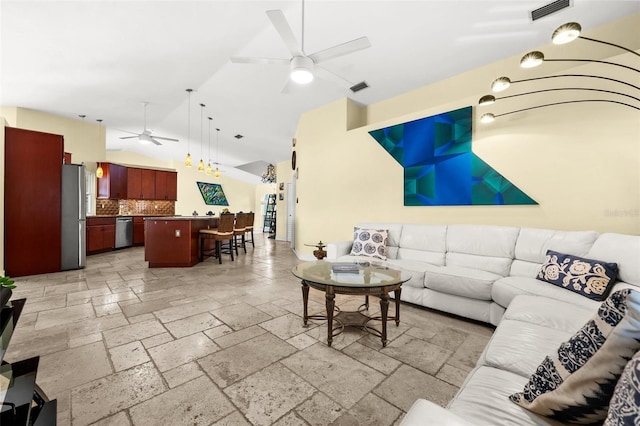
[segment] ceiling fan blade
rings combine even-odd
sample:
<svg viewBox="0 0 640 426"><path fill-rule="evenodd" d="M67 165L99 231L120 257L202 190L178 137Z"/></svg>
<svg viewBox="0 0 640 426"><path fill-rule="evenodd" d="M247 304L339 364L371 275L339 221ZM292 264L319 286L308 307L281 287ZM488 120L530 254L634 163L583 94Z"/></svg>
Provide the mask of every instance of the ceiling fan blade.
<svg viewBox="0 0 640 426"><path fill-rule="evenodd" d="M280 92L282 94L287 94L291 93L293 85L292 80L289 78L288 77Z"/></svg>
<svg viewBox="0 0 640 426"><path fill-rule="evenodd" d="M266 12L268 17L293 56L304 56L304 55L299 46L300 46L295 36L282 11L280 10L268 10Z"/></svg>
<svg viewBox="0 0 640 426"><path fill-rule="evenodd" d="M131 139L140 137L136 134L137 135L133 136L120 137L120 139Z"/></svg>
<svg viewBox="0 0 640 426"><path fill-rule="evenodd" d="M285 65L290 63L290 59L272 58L250 57L231 57L230 60L233 63L238 63L261 64L285 64Z"/></svg>
<svg viewBox="0 0 640 426"><path fill-rule="evenodd" d="M330 59L348 54L371 47L371 44L366 36L365 36L329 48L309 55L310 58L317 64Z"/></svg>
<svg viewBox="0 0 640 426"><path fill-rule="evenodd" d="M114 129L121 132L129 133L130 134L137 135L140 133L121 129Z"/></svg>
<svg viewBox="0 0 640 426"><path fill-rule="evenodd" d="M157 137L149 137L150 141L156 145L162 145L162 143L155 138Z"/></svg>
<svg viewBox="0 0 640 426"><path fill-rule="evenodd" d="M163 140L171 141L175 142L179 142L179 140L178 139L163 137L153 135L152 138Z"/></svg>
<svg viewBox="0 0 640 426"><path fill-rule="evenodd" d="M317 66L315 68L315 74L320 78L328 81L347 89L354 85L353 83L346 79L334 73L323 67Z"/></svg>

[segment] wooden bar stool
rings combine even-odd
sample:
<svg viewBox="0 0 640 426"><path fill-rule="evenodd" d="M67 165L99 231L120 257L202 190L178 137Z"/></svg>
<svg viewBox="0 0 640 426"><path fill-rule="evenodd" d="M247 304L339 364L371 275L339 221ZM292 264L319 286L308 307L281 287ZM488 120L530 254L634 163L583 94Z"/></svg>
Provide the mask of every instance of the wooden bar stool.
<svg viewBox="0 0 640 426"><path fill-rule="evenodd" d="M236 255L238 255L238 237L240 237L240 243L246 255L246 249L245 236L248 213L239 212L236 215L235 225L233 229L233 245L235 249Z"/></svg>
<svg viewBox="0 0 640 426"><path fill-rule="evenodd" d="M231 260L234 261L232 242L234 239L234 216L231 212L227 214L223 213L220 217L218 224L218 228L214 229L202 229L199 231L200 237L200 261L202 261L205 255L205 240L215 240L215 246L213 250L209 250L207 256L211 256L211 251L214 251L214 256L218 258L220 264L222 263L221 258L223 253L231 255ZM228 251L223 252L223 243L226 241L228 245Z"/></svg>
<svg viewBox="0 0 640 426"><path fill-rule="evenodd" d="M246 214L248 216L246 220L245 227L245 243L251 243L253 248L254 246L255 248L254 240L254 236L253 232L254 226L254 212L250 212ZM246 238L247 235L250 236L250 240Z"/></svg>

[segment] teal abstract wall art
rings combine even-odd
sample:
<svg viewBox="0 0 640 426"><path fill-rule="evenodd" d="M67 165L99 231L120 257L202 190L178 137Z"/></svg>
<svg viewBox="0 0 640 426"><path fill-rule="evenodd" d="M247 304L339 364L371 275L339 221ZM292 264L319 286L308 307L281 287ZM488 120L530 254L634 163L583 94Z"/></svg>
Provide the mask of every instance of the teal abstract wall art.
<svg viewBox="0 0 640 426"><path fill-rule="evenodd" d="M221 185L217 184L208 183L202 182L196 182L204 201L206 205L212 205L227 206L229 205Z"/></svg>
<svg viewBox="0 0 640 426"><path fill-rule="evenodd" d="M404 206L485 205L520 205L537 203L484 161L472 152L472 106L372 131L368 133L399 163L404 167Z"/></svg>

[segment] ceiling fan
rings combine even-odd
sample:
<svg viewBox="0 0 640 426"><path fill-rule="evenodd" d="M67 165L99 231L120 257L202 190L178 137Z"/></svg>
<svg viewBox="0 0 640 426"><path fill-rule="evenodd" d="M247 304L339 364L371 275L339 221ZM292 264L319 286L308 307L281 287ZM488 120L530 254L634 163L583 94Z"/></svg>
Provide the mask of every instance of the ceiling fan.
<svg viewBox="0 0 640 426"><path fill-rule="evenodd" d="M169 141L178 142L178 139L164 137L153 135L151 130L147 129L146 123L147 117L147 108L148 102L142 102L144 106L144 123L143 132L139 133L122 130L120 130L134 135L136 136L132 136L120 137L120 139L128 139L137 138L141 144L148 144L152 143L156 145L163 145L159 140L165 140Z"/></svg>
<svg viewBox="0 0 640 426"><path fill-rule="evenodd" d="M302 42L299 44L290 26L281 10L269 10L265 12L291 53L290 59L274 58L246 57L230 57L231 63L270 64L290 64L290 77L282 92L288 91L289 80L300 84L308 84L313 80L315 75L343 86L350 87L353 83L334 73L318 65L328 60L368 48L372 45L366 36L359 38L307 55L304 49L304 0L302 0Z"/></svg>

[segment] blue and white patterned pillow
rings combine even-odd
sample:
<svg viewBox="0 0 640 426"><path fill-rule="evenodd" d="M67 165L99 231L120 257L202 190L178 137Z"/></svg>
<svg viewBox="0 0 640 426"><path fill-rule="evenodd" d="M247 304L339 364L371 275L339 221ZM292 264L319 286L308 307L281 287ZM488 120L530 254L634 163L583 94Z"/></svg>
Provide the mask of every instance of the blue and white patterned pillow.
<svg viewBox="0 0 640 426"><path fill-rule="evenodd" d="M388 230L383 230L367 229L355 227L354 230L354 241L352 246L351 255L362 256L375 257L383 260L387 260L386 251L386 246L388 238Z"/></svg>
<svg viewBox="0 0 640 426"><path fill-rule="evenodd" d="M536 278L539 280L544 281L580 294L588 298L599 301L603 301L616 280L617 272L617 264L604 262L596 260L583 258L548 250L546 254L545 262L542 266Z"/></svg>
<svg viewBox="0 0 640 426"><path fill-rule="evenodd" d="M628 361L640 348L640 292L629 289L623 289L615 292L602 303L596 315L567 341L562 343L554 356L547 356L531 376L523 391L509 396L510 400L533 412L565 422L584 424L601 423L607 415L607 410L617 382Z"/></svg>
<svg viewBox="0 0 640 426"><path fill-rule="evenodd" d="M640 423L640 350L633 357L626 366L615 388L613 396L610 402L610 406L604 426L613 426L632 425Z"/></svg>

